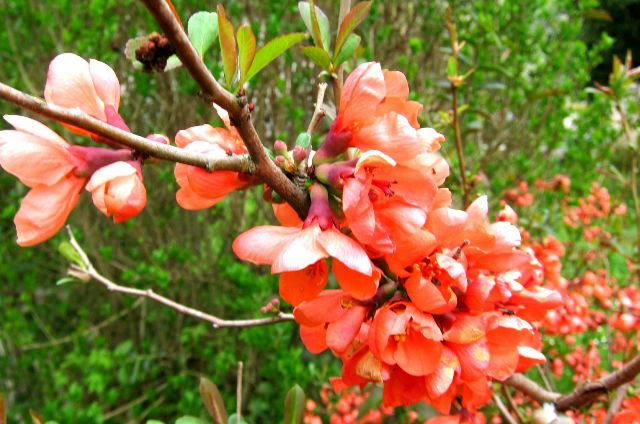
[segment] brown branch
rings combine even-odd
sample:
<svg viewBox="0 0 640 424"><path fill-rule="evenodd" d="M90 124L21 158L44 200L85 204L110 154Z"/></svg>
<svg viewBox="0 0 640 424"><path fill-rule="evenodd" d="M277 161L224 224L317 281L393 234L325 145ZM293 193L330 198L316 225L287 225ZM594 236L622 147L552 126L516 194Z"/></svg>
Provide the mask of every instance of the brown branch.
<svg viewBox="0 0 640 424"><path fill-rule="evenodd" d="M640 371L640 355L638 355L627 363L619 370L594 382L588 383L583 386L578 388L570 394L562 397L556 401L556 407L560 410L565 410L571 408L576 408L584 405L595 399L601 395L609 392L624 384L632 381Z"/></svg>
<svg viewBox="0 0 640 424"><path fill-rule="evenodd" d="M552 403L562 396L561 394L549 391L543 388L522 374L516 373L503 382L503 383L523 393L542 404L545 403Z"/></svg>
<svg viewBox="0 0 640 424"><path fill-rule="evenodd" d="M189 41L188 37L170 9L165 0L141 0L154 17L171 43L183 65L198 84L206 97L228 111L232 122L236 127L251 157L256 165L255 174L275 191L294 208L300 217L305 218L307 214L310 202L307 192L300 189L278 168L268 156L251 120L251 112L245 97L237 97L223 88L215 79Z"/></svg>
<svg viewBox="0 0 640 424"><path fill-rule="evenodd" d="M293 321L293 315L281 312L275 316L267 318L248 319L238 320L227 320L214 316L193 308L188 307L156 293L151 289L137 289L124 286L115 283L106 277L100 274L93 266L86 253L80 246L74 236L69 225L67 228L70 244L79 255L84 266L72 264L71 269L72 274L79 277L85 276L98 282L103 285L110 291L138 297L148 298L163 305L175 310L180 313L189 316L211 323L214 328L221 328L225 327L242 328L260 326L289 321Z"/></svg>
<svg viewBox="0 0 640 424"><path fill-rule="evenodd" d="M596 381L587 383L568 394L564 395L546 390L533 381L521 374L515 374L508 378L504 383L522 392L540 403L553 403L558 411L563 411L569 409L577 409L597 399L598 397L634 380L636 376L640 373L640 353L620 369Z"/></svg>
<svg viewBox="0 0 640 424"><path fill-rule="evenodd" d="M82 112L78 109L66 108L47 103L43 100L15 89L0 82L0 98L28 110L51 119L75 126L114 141L118 143L155 158L197 166L208 171L219 170L231 170L246 173L253 173L254 165L247 155L239 155L220 158L209 155L197 154L177 147L155 142L132 133L119 129Z"/></svg>

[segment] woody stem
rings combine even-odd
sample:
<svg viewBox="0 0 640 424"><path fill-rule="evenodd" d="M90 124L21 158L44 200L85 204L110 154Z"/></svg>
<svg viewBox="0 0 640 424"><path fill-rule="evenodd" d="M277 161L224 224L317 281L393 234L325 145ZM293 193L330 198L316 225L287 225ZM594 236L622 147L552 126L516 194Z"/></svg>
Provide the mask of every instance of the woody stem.
<svg viewBox="0 0 640 424"><path fill-rule="evenodd" d="M215 79L204 63L191 43L186 34L165 0L142 0L164 32L183 65L198 84L207 98L220 106L229 113L231 121L236 127L256 167L255 174L275 191L294 208L300 217L304 218L308 211L310 204L309 198L306 192L295 185L273 162L266 153L262 142L251 120L251 111L245 96L237 97L223 88Z"/></svg>

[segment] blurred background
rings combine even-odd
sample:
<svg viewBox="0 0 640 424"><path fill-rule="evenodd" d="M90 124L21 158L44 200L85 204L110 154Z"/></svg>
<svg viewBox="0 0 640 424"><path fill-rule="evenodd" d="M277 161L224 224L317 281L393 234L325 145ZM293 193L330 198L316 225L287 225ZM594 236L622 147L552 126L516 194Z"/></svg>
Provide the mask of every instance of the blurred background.
<svg viewBox="0 0 640 424"><path fill-rule="evenodd" d="M500 200L538 179L551 180L559 173L572 179L571 194L576 197L587 195L594 181L606 186L614 197L625 199L627 190L615 175L629 173L629 156L620 137L620 123L607 100L588 89L597 81L607 85L613 55L624 57L627 50L640 48L637 20L640 0L502 0L414 1L376 1L368 19L357 30L364 41L355 58L346 63L347 71L366 59L380 61L383 67L406 72L414 99L425 105L420 121L448 136L442 151L453 171L447 183L460 207L460 184L450 122L451 97L446 68L450 42L444 23L445 8L450 3L460 39L467 41L460 60L463 70L476 69L460 91L464 149L475 195L488 194L496 214ZM0 171L0 392L8 399L10 422L26 422L30 408L59 423L137 423L152 418L169 420L184 414L205 417L197 389L200 374L217 383L230 410L235 403L236 362L244 361L244 411L250 423L280 422L285 392L296 382L313 398L330 376L339 373L339 363L326 354L314 358L304 350L293 323L250 329L216 329L153 303L110 293L97 284L55 284L65 275L67 264L56 248L64 233L38 247L18 248L12 220L27 190L13 176ZM273 222L273 217L260 188L236 193L208 211L188 212L177 207L172 164L145 167L149 203L141 215L121 225L112 225L84 196L69 221L99 271L118 282L132 287L151 288L179 302L227 318L260 317L260 307L277 295L277 281L266 269L239 262L229 248L236 235L254 225ZM182 68L162 74L137 73L122 53L128 39L158 30L142 3L131 0L0 0L0 81L41 97L49 61L58 53L69 52L107 62L119 76L123 91L120 112L132 130L138 134L163 133L172 138L178 130L205 123L221 124L213 111L198 97L198 88ZM264 70L249 88L256 126L267 144L279 138L293 144L298 133L305 130L312 115L319 70L295 48ZM222 2L235 25L250 22L260 44L280 34L305 30L295 0ZM532 233L552 233L566 240L571 238L560 213L562 195L541 193L538 207L521 212L521 222ZM173 0L184 22L197 10L215 10L215 3L196 0ZM331 19L335 31L339 1L316 1ZM222 75L216 47L206 57L215 75ZM610 265L620 280L628 275L624 262ZM49 121L70 143L82 140ZM23 113L8 103L0 103L1 114ZM629 217L615 224L626 229Z"/></svg>

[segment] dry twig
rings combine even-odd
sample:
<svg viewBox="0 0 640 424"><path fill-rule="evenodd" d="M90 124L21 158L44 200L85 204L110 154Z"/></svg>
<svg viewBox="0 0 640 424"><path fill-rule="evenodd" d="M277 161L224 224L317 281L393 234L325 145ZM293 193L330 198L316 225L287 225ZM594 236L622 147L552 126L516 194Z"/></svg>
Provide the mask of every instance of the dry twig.
<svg viewBox="0 0 640 424"><path fill-rule="evenodd" d="M138 297L148 298L156 302L175 310L180 313L189 316L211 323L214 328L225 328L229 327L238 328L261 326L294 320L292 314L280 312L275 316L266 318L247 319L239 320L227 320L181 304L154 292L152 289L137 289L124 286L117 284L101 274L94 268L86 253L80 246L74 236L69 226L67 227L70 243L81 259L84 266L72 265L72 270L75 275L85 275L103 285L110 291Z"/></svg>

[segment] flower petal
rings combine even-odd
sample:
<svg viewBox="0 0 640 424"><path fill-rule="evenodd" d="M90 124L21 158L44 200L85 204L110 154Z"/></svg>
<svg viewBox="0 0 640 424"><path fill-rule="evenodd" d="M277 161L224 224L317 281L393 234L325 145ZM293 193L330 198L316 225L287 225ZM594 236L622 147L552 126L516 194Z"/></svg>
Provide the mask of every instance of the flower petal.
<svg viewBox="0 0 640 424"><path fill-rule="evenodd" d="M42 242L50 238L63 226L71 212L77 203L82 189L87 180L71 176L63 179L53 186L39 186L32 188L22 201L20 208L14 219L17 232L17 243L21 246L31 246Z"/></svg>
<svg viewBox="0 0 640 424"><path fill-rule="evenodd" d="M333 226L319 234L317 241L328 254L328 255L337 259L349 268L360 273L368 276L372 275L373 269L371 261L362 246L354 240L343 234Z"/></svg>
<svg viewBox="0 0 640 424"><path fill-rule="evenodd" d="M279 286L279 292L281 297L287 302L294 306L298 306L301 302L315 298L322 290L325 287L328 280L328 268L325 260L321 260L301 270L296 271L284 272L280 275Z"/></svg>
<svg viewBox="0 0 640 424"><path fill-rule="evenodd" d="M106 64L100 61L93 59L89 59L89 70L93 83L95 89L98 96L103 102L105 106L110 105L117 111L119 107L120 99L120 85L117 77L114 71Z"/></svg>
<svg viewBox="0 0 640 424"><path fill-rule="evenodd" d="M70 108L78 108L84 112L105 122L106 118L104 110L105 106L99 97L94 85L89 67L89 63L79 56L69 53L65 53L59 55L53 59L49 66L44 95L47 102L60 106Z"/></svg>

